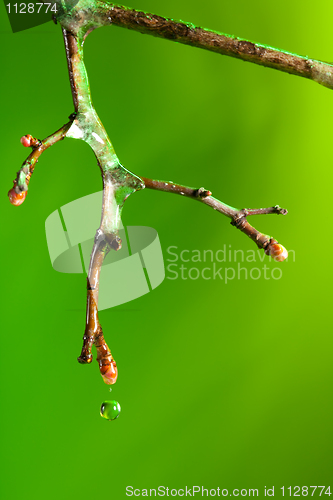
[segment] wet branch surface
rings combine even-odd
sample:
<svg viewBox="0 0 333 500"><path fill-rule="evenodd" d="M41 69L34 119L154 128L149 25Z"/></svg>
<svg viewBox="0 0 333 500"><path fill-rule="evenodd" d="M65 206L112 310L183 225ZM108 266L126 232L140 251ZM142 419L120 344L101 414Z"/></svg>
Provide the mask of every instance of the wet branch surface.
<svg viewBox="0 0 333 500"><path fill-rule="evenodd" d="M100 372L105 383L112 384L116 382L118 372L116 363L104 338L103 332L98 317L98 300L100 271L105 257L112 247L107 240L103 232L99 229L96 234L93 249L91 256L87 280L87 297L86 326L83 341L83 345L81 353L78 359L79 363L84 364L90 364L93 358L92 353L92 346L95 345L97 353L97 359L99 366Z"/></svg>
<svg viewBox="0 0 333 500"><path fill-rule="evenodd" d="M62 24L72 28L73 17L77 16L77 20L87 18L90 22L86 22L85 31L86 35L99 26L112 24L116 26L125 28L158 37L225 55L313 80L331 89L333 88L333 65L328 63L282 50L234 36L198 27L190 23L175 20L133 9L121 5L99 1L84 1L79 2L80 7L76 13L72 11L68 14L61 12L59 19Z"/></svg>
<svg viewBox="0 0 333 500"><path fill-rule="evenodd" d="M103 179L103 197L101 222L95 236L89 267L87 281L87 299L86 322L82 351L77 360L82 364L89 364L92 360L92 346L95 345L100 372L105 383L112 384L116 382L118 374L116 363L105 340L98 315L99 278L102 265L105 257L111 249L118 251L121 247L121 240L118 234L121 209L127 195L142 187L142 181L121 166L107 134L92 105L88 79L83 59L83 39L63 29L63 33L70 81L75 112L74 129L72 137L81 138L87 142L94 151ZM117 198L119 191L123 191L127 186L128 192Z"/></svg>
<svg viewBox="0 0 333 500"><path fill-rule="evenodd" d="M267 67L273 68L278 70L310 79L330 88L333 89L333 66L326 63L246 40L233 36L197 27L189 23L179 22L159 16L138 11L115 5L106 15L111 21L115 25L138 31L144 33L215 52L237 58Z"/></svg>
<svg viewBox="0 0 333 500"><path fill-rule="evenodd" d="M168 192L191 198L207 205L231 219L231 224L251 238L259 248L263 248L265 253L281 261L287 257L287 251L274 239L256 230L247 220L247 216L265 214L287 214L286 210L278 206L256 209L237 209L222 202L212 196L212 192L201 187L196 189L174 183L138 177L123 167L119 161L108 136L92 104L88 78L83 57L83 44L86 37L92 30L100 26L111 24L224 54L312 79L333 89L333 66L227 35L195 27L191 24L180 22L105 2L86 0L80 0L75 7L64 11L66 4L62 3L57 19L61 25L64 39L69 76L75 112L70 115L68 123L42 141L29 135L24 136L20 139L24 146L31 147L32 151L21 167L14 182L14 186L8 193L12 205L20 205L24 201L32 173L41 154L49 147L66 137L83 140L91 147L95 155L103 179L103 196L101 221L96 233L90 261L87 279L87 305L86 324L83 340L83 346L78 361L83 364L90 364L93 358L92 347L95 345L100 372L105 383L112 384L116 382L118 371L115 361L105 340L98 316L98 301L100 272L105 257L109 251L120 249L119 227L121 212L125 201L130 194L144 188Z"/></svg>
<svg viewBox="0 0 333 500"><path fill-rule="evenodd" d="M67 133L69 129L72 124L72 120L71 120L60 128L60 129L41 141L35 138L31 138L30 142L31 142L32 151L28 157L22 165L21 169L17 172L17 176L14 182L14 189L16 193L24 192L28 190L28 185L37 162L42 153L47 149L56 143L65 138Z"/></svg>

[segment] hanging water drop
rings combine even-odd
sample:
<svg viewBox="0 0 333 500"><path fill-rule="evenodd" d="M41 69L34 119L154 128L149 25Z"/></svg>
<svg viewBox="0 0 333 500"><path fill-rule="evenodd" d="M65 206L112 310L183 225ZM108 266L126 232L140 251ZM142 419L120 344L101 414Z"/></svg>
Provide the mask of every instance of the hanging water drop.
<svg viewBox="0 0 333 500"><path fill-rule="evenodd" d="M104 418L108 420L115 420L119 415L121 411L121 409L120 405L117 401L113 400L109 401L104 401L101 406L100 413L100 415Z"/></svg>

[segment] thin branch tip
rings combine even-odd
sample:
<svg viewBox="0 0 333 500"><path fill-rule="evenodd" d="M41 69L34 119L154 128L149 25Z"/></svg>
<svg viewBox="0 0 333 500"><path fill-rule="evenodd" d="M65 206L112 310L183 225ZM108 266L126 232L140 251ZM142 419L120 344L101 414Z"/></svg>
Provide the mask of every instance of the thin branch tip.
<svg viewBox="0 0 333 500"><path fill-rule="evenodd" d="M289 213L286 209L282 208L278 205L276 205L271 207L266 208L254 209L248 209L246 208L239 211L239 214L243 214L245 216L257 215L268 214L276 214L285 215Z"/></svg>
<svg viewBox="0 0 333 500"><path fill-rule="evenodd" d="M285 215L289 214L288 213L287 209L282 208L278 205L277 205L273 208L275 208L277 214Z"/></svg>

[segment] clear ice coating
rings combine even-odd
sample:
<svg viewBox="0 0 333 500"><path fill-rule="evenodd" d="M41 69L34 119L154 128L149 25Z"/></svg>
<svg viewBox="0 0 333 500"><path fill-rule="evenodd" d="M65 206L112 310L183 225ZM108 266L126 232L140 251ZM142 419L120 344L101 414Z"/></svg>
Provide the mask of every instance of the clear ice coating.
<svg viewBox="0 0 333 500"><path fill-rule="evenodd" d="M121 409L120 405L117 401L113 400L109 400L111 401L106 401L102 403L100 411L100 415L104 418L108 420L115 420L119 415L121 411Z"/></svg>

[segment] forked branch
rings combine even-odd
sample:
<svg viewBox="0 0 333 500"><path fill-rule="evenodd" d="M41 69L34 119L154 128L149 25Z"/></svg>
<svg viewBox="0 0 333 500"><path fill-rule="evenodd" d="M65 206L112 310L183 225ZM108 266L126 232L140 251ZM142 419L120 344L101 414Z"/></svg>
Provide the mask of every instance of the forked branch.
<svg viewBox="0 0 333 500"><path fill-rule="evenodd" d="M28 157L23 163L21 169L17 172L17 176L13 183L13 188L7 193L12 204L17 206L23 203L27 193L29 183L36 164L41 154L47 149L59 141L64 139L72 123L73 116L68 117L72 120L64 125L58 130L43 140L41 141L32 137L29 133L25 136L21 137L21 143L26 147L31 147L32 151Z"/></svg>
<svg viewBox="0 0 333 500"><path fill-rule="evenodd" d="M274 239L256 230L247 220L247 216L265 214L280 214L285 215L288 213L286 209L281 208L277 205L273 207L256 209L237 209L228 205L213 197L211 192L202 187L197 189L180 185L170 182L154 180L142 177L144 183L146 188L177 194L194 199L207 205L231 219L231 224L242 231L256 243L259 249L263 248L266 254L272 256L276 261L284 261L288 256L287 250Z"/></svg>
<svg viewBox="0 0 333 500"><path fill-rule="evenodd" d="M81 355L78 359L80 363L89 364L92 360L92 346L96 345L97 359L103 380L108 384L115 383L118 373L116 364L105 341L98 316L98 300L100 271L104 258L111 249L118 250L122 247L119 234L120 215L125 201L129 195L145 187L175 193L195 199L211 207L231 219L231 224L249 236L265 252L278 260L285 260L287 251L275 240L261 233L248 223L247 217L251 215L264 214L287 214L286 210L277 206L263 209L236 209L214 198L211 192L203 188L195 189L168 182L140 178L123 167L119 161L111 142L92 104L88 78L83 57L83 44L86 37L93 29L103 25L112 24L214 51L306 77L332 88L333 66L219 33L198 28L190 24L178 22L113 4L94 0L80 0L76 3L59 1L57 19L62 27L74 107L75 112L70 115L70 121L53 134L42 141L28 135L21 138L22 145L32 148L32 152L22 166L14 182L14 186L9 192L10 201L15 205L20 205L24 200L32 173L40 155L49 147L65 137L69 137L85 141L92 149L96 157L103 181L103 199L101 221L95 237L87 279L87 307L86 324Z"/></svg>

